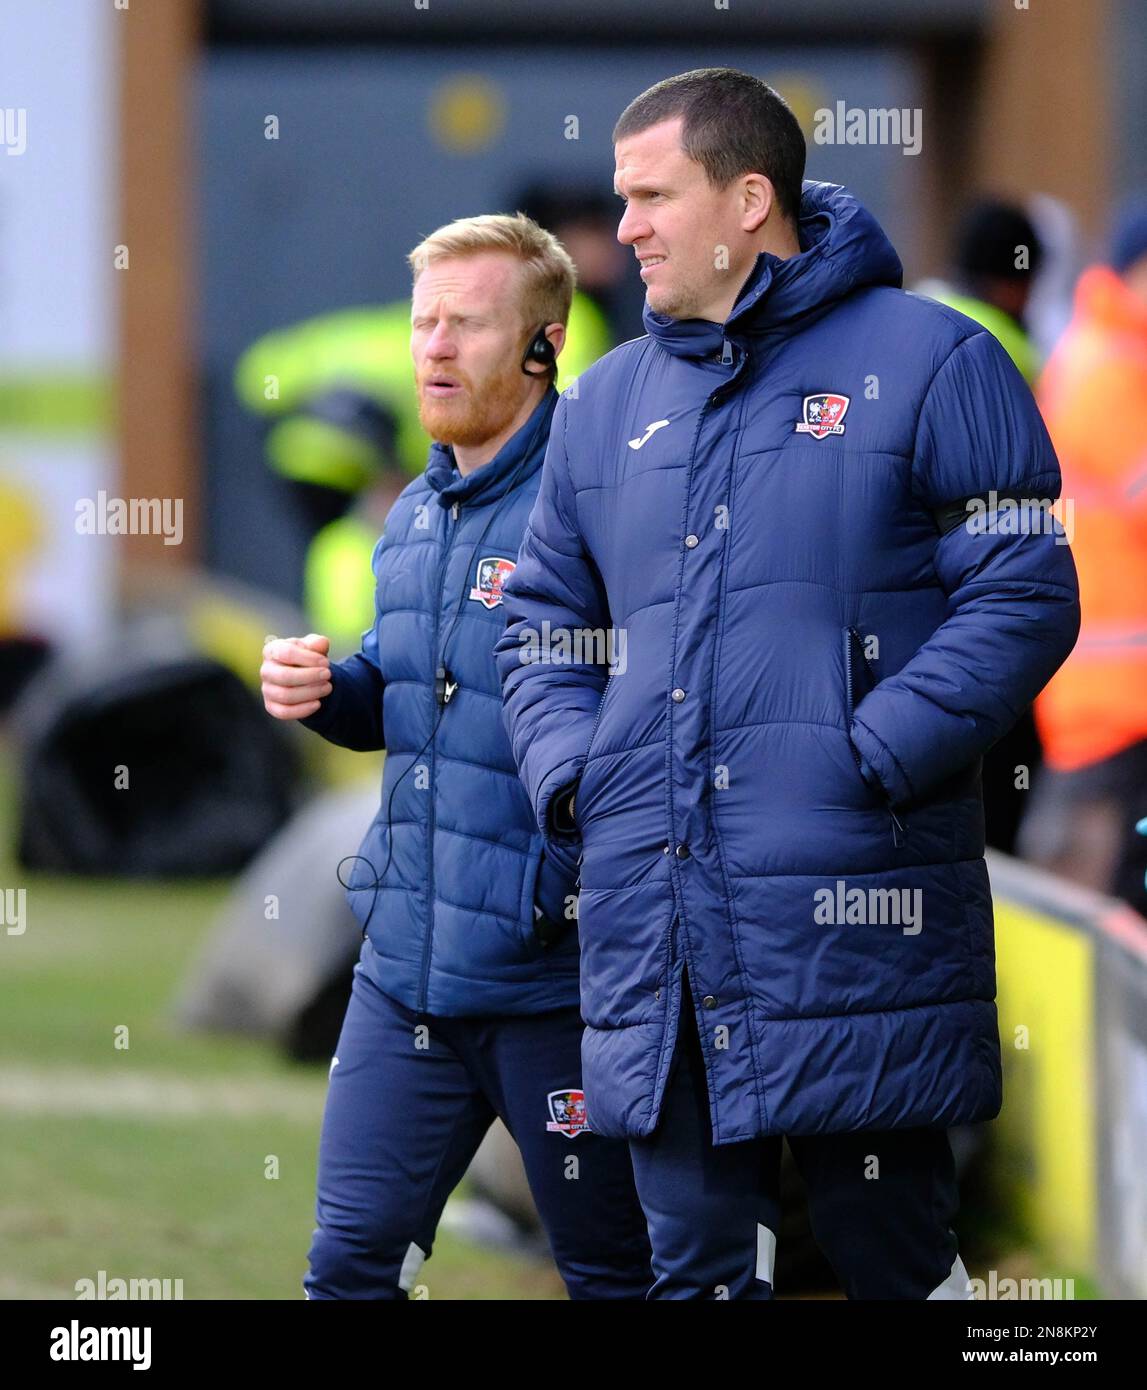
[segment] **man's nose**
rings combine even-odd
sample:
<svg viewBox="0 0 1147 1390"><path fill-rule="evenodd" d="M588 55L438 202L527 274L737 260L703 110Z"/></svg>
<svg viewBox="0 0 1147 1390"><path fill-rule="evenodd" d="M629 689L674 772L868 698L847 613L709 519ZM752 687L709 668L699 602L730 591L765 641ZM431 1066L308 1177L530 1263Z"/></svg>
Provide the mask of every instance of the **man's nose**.
<svg viewBox="0 0 1147 1390"><path fill-rule="evenodd" d="M616 235L619 242L623 245L631 245L641 238L649 235L651 231L647 221L630 204L626 208L619 223Z"/></svg>
<svg viewBox="0 0 1147 1390"><path fill-rule="evenodd" d="M427 357L437 359L448 358L455 355L455 349L447 329L444 324L438 323L426 341L424 350Z"/></svg>

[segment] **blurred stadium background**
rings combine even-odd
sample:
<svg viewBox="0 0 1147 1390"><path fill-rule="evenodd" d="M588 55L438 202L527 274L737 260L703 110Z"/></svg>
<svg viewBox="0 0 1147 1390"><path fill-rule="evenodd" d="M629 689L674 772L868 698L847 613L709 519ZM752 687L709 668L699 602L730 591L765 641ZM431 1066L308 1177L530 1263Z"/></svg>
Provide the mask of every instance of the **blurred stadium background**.
<svg viewBox="0 0 1147 1390"><path fill-rule="evenodd" d="M84 1277L182 1278L185 1298L298 1298L313 1215L315 1158L326 1074L360 939L333 873L374 812L380 764L270 726L255 695L263 634L318 630L353 648L370 608L362 569L387 504L424 457L406 371L407 250L454 216L525 207L564 239L579 267L582 292L566 373L641 330L642 286L613 239L611 126L628 100L664 75L714 64L760 74L788 98L809 137L809 176L847 184L875 213L901 251L908 286L978 304L1035 381L1068 322L1080 271L1110 257L1112 221L1131 194L1147 192L1147 6L1133 0L585 0L547 5L495 0L10 0L0 13L0 951L0 1298L72 1298ZM1095 798L1053 803L1059 835L1016 834L1043 773L1031 718L985 769L996 920L1006 1105L998 1123L953 1134L964 1190L962 1253L974 1278L1073 1279L1075 1298L1147 1297L1147 936L1141 884L1111 867L1147 803L1145 684L1126 666L1088 765L1119 755L1118 825L1099 824ZM423 1280L432 1298L562 1298L505 1136L494 1132L455 1200ZM796 1178L787 1178L790 1209L778 1248L778 1292L789 1297L837 1296L806 1231ZM818 111L918 112L918 145L817 143ZM1117 559L1129 583L1147 562L1147 494L1128 482ZM1019 224L1044 252L1021 297L993 257ZM1147 469L1147 395L1112 400L1120 435ZM157 499L151 524L119 534L115 499Z"/></svg>

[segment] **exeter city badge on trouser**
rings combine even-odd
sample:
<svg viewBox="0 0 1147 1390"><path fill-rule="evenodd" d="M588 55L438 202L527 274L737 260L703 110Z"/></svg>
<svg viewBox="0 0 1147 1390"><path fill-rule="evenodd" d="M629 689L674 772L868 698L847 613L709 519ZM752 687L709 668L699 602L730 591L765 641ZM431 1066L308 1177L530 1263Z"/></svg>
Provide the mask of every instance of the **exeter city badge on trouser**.
<svg viewBox="0 0 1147 1390"><path fill-rule="evenodd" d="M547 1132L560 1132L572 1139L582 1132L589 1132L590 1128L587 1122L584 1092L578 1089L551 1091L547 1098L548 1107L551 1118L546 1126Z"/></svg>

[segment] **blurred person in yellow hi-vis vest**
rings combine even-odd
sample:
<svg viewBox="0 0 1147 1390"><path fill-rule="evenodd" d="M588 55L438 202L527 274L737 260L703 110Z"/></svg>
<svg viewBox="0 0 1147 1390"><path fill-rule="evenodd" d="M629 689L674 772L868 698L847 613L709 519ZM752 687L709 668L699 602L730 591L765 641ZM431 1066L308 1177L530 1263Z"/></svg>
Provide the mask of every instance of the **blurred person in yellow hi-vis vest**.
<svg viewBox="0 0 1147 1390"><path fill-rule="evenodd" d="M304 564L304 606L314 626L330 636L335 648L354 649L372 618L374 598L370 560L383 518L401 489L424 468L430 441L420 425L414 374L410 357L410 300L406 299L381 306L336 311L266 334L243 353L235 369L234 386L242 404L272 421L265 445L269 466L290 483L312 534ZM603 313L586 295L575 292L557 386L560 391L614 345Z"/></svg>
<svg viewBox="0 0 1147 1390"><path fill-rule="evenodd" d="M916 286L916 291L946 304L982 324L1000 342L1030 386L1035 383L1040 358L1026 328L1025 317L1032 286L1043 261L1044 247L1032 220L1021 207L1005 202L986 200L969 207L960 220L954 239L954 281L926 280Z"/></svg>
<svg viewBox="0 0 1147 1390"><path fill-rule="evenodd" d="M39 631L26 612L25 593L28 571L39 555L50 530L42 516L43 509L30 487L17 479L0 476L0 715L8 709L34 674L47 660L51 650L47 636Z"/></svg>
<svg viewBox="0 0 1147 1390"><path fill-rule="evenodd" d="M1135 834L1135 821L1147 814L1147 200L1128 205L1118 217L1107 263L1089 267L1078 281L1073 318L1051 356L1037 393L1061 465L1063 484L1056 510L1067 529L1079 576L1082 626L1076 647L1036 701L1035 713L1046 762L1021 831L1021 848L1027 856L1083 884L1122 897L1147 916L1147 840Z"/></svg>
<svg viewBox="0 0 1147 1390"><path fill-rule="evenodd" d="M1040 357L1027 331L1025 317L1033 286L1044 260L1044 245L1029 215L1018 205L990 199L969 206L958 222L952 243L952 280L928 279L915 286L915 291L939 301L977 321L997 339L1030 386L1035 384ZM986 843L1009 854L1015 852L1018 829L1030 794L1025 785L1039 768L1042 754L1031 707L1019 712L1013 727L985 754L982 771ZM1017 768L1027 769L1026 777L1017 778Z"/></svg>

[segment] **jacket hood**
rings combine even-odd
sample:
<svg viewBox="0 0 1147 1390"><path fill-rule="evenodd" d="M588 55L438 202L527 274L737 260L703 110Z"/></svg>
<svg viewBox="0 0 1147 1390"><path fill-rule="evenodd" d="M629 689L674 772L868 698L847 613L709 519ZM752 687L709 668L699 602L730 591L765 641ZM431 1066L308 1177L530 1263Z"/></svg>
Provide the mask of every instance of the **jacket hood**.
<svg viewBox="0 0 1147 1390"><path fill-rule="evenodd" d="M526 481L541 465L547 445L551 418L559 397L555 388L550 386L530 417L489 462L464 476L458 470L452 447L436 441L432 445L425 475L429 484L438 494L440 504L446 509L457 500L470 504L480 499L483 504L496 500L512 488Z"/></svg>
<svg viewBox="0 0 1147 1390"><path fill-rule="evenodd" d="M804 181L798 229L801 253L785 260L769 252L760 252L730 315L723 325L700 319L678 320L645 308L643 319L649 334L676 356L707 357L722 348L723 341L773 332L827 307L859 287L880 285L902 287L903 269L898 255L877 221L847 189L835 184L808 180Z"/></svg>

